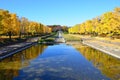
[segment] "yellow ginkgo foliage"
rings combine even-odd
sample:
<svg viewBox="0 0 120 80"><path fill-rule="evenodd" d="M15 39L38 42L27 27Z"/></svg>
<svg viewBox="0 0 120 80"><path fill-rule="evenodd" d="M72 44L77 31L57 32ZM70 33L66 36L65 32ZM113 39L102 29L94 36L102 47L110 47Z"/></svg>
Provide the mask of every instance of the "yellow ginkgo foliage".
<svg viewBox="0 0 120 80"><path fill-rule="evenodd" d="M9 36L10 40L11 38L11 36L15 35L20 37L20 39L22 35L27 36L32 36L44 34L49 33L51 33L52 30L50 30L52 29L38 22L30 21L26 18L25 17L19 18L16 14L12 13L9 13L9 11L0 9L0 35L5 35Z"/></svg>
<svg viewBox="0 0 120 80"><path fill-rule="evenodd" d="M100 35L109 36L120 36L120 8L115 8L113 12L107 12L102 15L91 20L86 20L88 21L81 23L83 24L78 24L76 27L76 25L70 28L69 27L69 31L68 29L69 33L74 33L85 34L94 35L98 35L102 36Z"/></svg>

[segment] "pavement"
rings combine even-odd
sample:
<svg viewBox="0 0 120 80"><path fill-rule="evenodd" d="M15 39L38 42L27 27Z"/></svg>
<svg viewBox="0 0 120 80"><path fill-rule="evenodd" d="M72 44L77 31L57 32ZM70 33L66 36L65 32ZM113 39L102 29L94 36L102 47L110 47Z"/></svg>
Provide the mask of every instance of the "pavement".
<svg viewBox="0 0 120 80"><path fill-rule="evenodd" d="M83 43L84 44L89 46L93 48L103 52L110 55L120 59L120 42L113 42L105 40L101 40L89 37L85 38L87 37L82 37ZM33 38L33 39L26 42L16 44L3 47L0 48L0 60L9 56L17 52L21 51L26 48L31 46L34 42L35 41L37 41L35 40L39 38L34 39L36 38Z"/></svg>
<svg viewBox="0 0 120 80"><path fill-rule="evenodd" d="M120 59L120 42L112 42L105 40L100 40L92 38L84 38L83 40L83 44L87 45L93 48L103 52L110 55Z"/></svg>
<svg viewBox="0 0 120 80"><path fill-rule="evenodd" d="M40 37L36 37L34 38L29 38L27 41L20 43L15 44L2 47L0 47L0 60L1 60L16 53L21 51L32 46L33 45L38 41ZM51 35L46 35L44 36L40 36L43 38L49 37Z"/></svg>
<svg viewBox="0 0 120 80"><path fill-rule="evenodd" d="M0 48L0 60L5 58L11 55L23 50L31 46L32 46L33 42L24 42L20 43L12 45L7 46Z"/></svg>
<svg viewBox="0 0 120 80"><path fill-rule="evenodd" d="M82 41L82 43L88 46L98 50L105 53L115 57L119 59L120 59L120 40L119 39L115 39L113 40L109 38L95 37L88 36L78 35L71 34L71 36L74 36L80 38Z"/></svg>
<svg viewBox="0 0 120 80"><path fill-rule="evenodd" d="M36 42L37 42L37 41L39 37L35 37L37 38L31 38L24 42L11 45L5 46L0 48L0 60L5 58L16 53L25 49L31 46Z"/></svg>

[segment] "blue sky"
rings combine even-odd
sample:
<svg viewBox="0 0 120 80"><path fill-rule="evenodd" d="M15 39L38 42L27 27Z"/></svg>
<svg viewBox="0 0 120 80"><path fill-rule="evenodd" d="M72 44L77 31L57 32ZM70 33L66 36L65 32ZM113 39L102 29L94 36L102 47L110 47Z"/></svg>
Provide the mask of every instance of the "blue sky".
<svg viewBox="0 0 120 80"><path fill-rule="evenodd" d="M8 10L12 13L16 13L18 16L22 17L22 16L27 18L32 21L35 21L40 22L46 25L50 25L57 24L63 25L72 26L76 24L79 24L85 21L97 17L95 16L99 16L108 11L112 11L115 7L120 7L120 0L0 0L0 8L3 9Z"/></svg>

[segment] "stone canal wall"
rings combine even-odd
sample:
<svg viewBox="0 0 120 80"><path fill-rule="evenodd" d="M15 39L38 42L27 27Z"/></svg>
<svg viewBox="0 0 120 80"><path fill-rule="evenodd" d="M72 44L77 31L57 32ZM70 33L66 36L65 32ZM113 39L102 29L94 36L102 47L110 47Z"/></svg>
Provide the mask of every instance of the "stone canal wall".
<svg viewBox="0 0 120 80"><path fill-rule="evenodd" d="M6 46L0 49L0 60L12 55L25 49L30 47L36 43L30 42L24 42L22 43L16 44L14 45Z"/></svg>
<svg viewBox="0 0 120 80"><path fill-rule="evenodd" d="M101 38L97 37L99 38L95 37L88 36L78 35L70 34L67 36L71 37L71 35L74 39L74 37L77 38L82 39L78 41L80 41L81 42L82 40L83 45L84 44L88 46L98 50L105 53L115 57L119 59L120 59L120 41L118 40L113 40L102 38Z"/></svg>
<svg viewBox="0 0 120 80"><path fill-rule="evenodd" d="M5 46L0 48L0 60L1 60L16 53L21 51L32 46L36 44L36 41L37 43L40 37L36 37L34 38L30 38L26 41L21 43L18 43L13 45ZM44 36L40 36L43 38L49 37L51 35L46 35Z"/></svg>
<svg viewBox="0 0 120 80"><path fill-rule="evenodd" d="M120 44L119 46L120 43L115 44L113 43L108 42L110 43L106 42L105 42L93 39L83 39L83 42L82 43L88 46L98 50L105 53L120 59Z"/></svg>

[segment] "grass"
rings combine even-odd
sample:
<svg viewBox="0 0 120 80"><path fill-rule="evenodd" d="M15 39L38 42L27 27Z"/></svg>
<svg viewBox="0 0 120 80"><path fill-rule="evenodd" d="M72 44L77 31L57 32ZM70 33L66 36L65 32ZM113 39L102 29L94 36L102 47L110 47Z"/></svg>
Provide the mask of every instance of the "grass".
<svg viewBox="0 0 120 80"><path fill-rule="evenodd" d="M89 39L91 38L97 40L101 40L111 42L120 42L120 39L113 39L106 37L98 37L100 36L96 37L93 37L86 35L73 34L64 34L65 39L69 41L73 41L76 40L74 41L79 40L82 38Z"/></svg>
<svg viewBox="0 0 120 80"><path fill-rule="evenodd" d="M8 39L10 37L8 36L0 36L0 38L4 39ZM11 38L19 38L19 36L11 36Z"/></svg>
<svg viewBox="0 0 120 80"><path fill-rule="evenodd" d="M120 39L113 39L106 37L95 37L95 39L100 40L104 40L110 42L120 42Z"/></svg>
<svg viewBox="0 0 120 80"><path fill-rule="evenodd" d="M75 41L73 42L80 40L82 37L82 40L90 42L94 42L92 43L96 42L100 44L105 43L102 45L107 45L111 46L111 45L115 47L118 46L116 47L120 46L120 39L112 39L108 37L102 37L96 36L98 37L93 37L86 35L72 34L64 34L65 39L68 41Z"/></svg>
<svg viewBox="0 0 120 80"><path fill-rule="evenodd" d="M40 43L42 43L40 44L45 43L53 43L56 35L54 34L45 38L39 38L41 39L37 42Z"/></svg>
<svg viewBox="0 0 120 80"><path fill-rule="evenodd" d="M50 42L54 42L54 39L52 38L48 38L44 39L40 39L39 42L39 43Z"/></svg>
<svg viewBox="0 0 120 80"><path fill-rule="evenodd" d="M21 38L20 40L19 36L11 36L11 41L8 36L0 36L0 47L11 45L18 43L25 42L28 38L32 38L36 36L21 36ZM47 41L51 42L54 40L50 39L45 39L47 40L42 39L41 42L45 41L49 42ZM40 36L50 36L46 34L42 35ZM56 33L51 33L51 35L54 35Z"/></svg>
<svg viewBox="0 0 120 80"><path fill-rule="evenodd" d="M66 41L81 41L81 37L77 37L71 34L64 34L63 37L64 37Z"/></svg>

